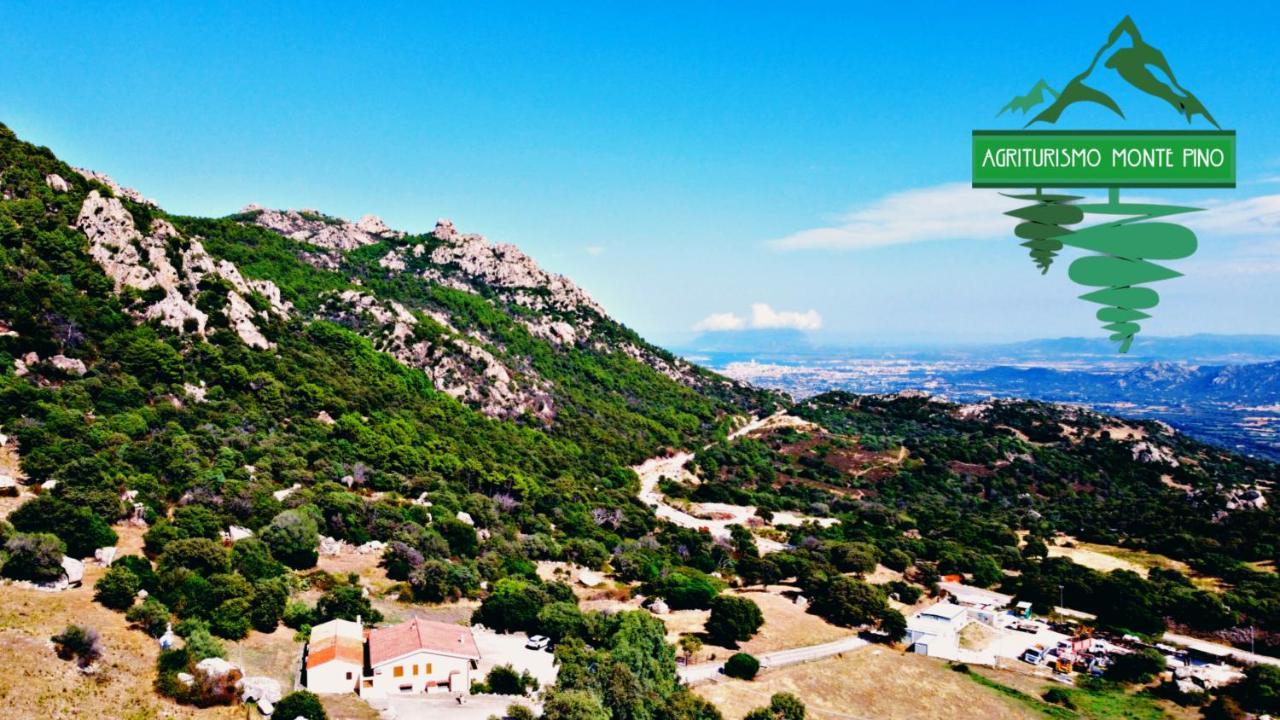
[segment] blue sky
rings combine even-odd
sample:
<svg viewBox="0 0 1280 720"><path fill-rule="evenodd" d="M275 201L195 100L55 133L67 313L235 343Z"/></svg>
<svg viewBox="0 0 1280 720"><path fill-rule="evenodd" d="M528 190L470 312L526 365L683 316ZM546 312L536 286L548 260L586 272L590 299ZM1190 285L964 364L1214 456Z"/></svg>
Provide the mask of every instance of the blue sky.
<svg viewBox="0 0 1280 720"><path fill-rule="evenodd" d="M349 217L375 212L395 227L426 231L438 217L452 217L460 229L519 245L546 266L576 279L620 319L659 342L679 343L711 314L751 321L753 304L767 304L764 323L814 325L825 342L1000 340L1098 333L1096 320L1058 264L1047 278L1036 273L1005 227L982 212L993 201L955 183L967 183L969 130L1017 125L994 111L1043 76L1058 87L1084 67L1121 15L1114 3L992 4L960 10L911 4L795 3L457 3L392 5L220 3L202 9L0 2L0 121L75 164L102 170L180 213L222 215L253 202L272 207L312 207ZM1146 333L1280 332L1280 139L1274 131L1280 71L1273 36L1280 12L1262 5L1139 3L1124 8L1225 127L1239 131L1239 189L1164 193L1162 199L1218 205L1200 218L1200 252L1174 265L1188 276L1158 285L1162 300ZM892 239L879 247L783 249L777 241L811 229L850 226ZM1138 103L1129 126L1178 127L1174 114ZM1117 126L1099 110L1073 110L1069 121L1087 127ZM953 232L916 231L937 212Z"/></svg>

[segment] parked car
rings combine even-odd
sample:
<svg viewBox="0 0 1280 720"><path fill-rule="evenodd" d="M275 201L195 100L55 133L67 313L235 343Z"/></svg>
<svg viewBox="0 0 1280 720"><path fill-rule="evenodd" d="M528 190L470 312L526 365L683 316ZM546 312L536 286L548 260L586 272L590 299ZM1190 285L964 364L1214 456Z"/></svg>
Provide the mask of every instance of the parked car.
<svg viewBox="0 0 1280 720"><path fill-rule="evenodd" d="M549 647L550 643L550 638L540 635L536 635L529 638L525 646L527 649L536 650L543 650Z"/></svg>
<svg viewBox="0 0 1280 720"><path fill-rule="evenodd" d="M1023 661L1033 665L1038 665L1045 659L1045 649L1039 645L1035 647L1029 648L1023 653L1022 658Z"/></svg>

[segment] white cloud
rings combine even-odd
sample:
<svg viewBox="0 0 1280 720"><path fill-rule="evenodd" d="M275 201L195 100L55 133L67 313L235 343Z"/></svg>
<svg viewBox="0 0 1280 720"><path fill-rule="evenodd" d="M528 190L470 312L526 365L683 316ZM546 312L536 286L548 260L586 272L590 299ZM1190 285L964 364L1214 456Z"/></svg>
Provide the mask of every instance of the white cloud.
<svg viewBox="0 0 1280 720"><path fill-rule="evenodd" d="M964 183L947 184L903 191L886 195L841 217L835 225L804 230L769 242L773 247L783 250L819 249L838 250L856 250L919 242L945 240L1010 238L1017 220L1002 214L1019 206L1020 201L1010 199L993 190L975 189ZM1190 204L1205 208L1203 212L1180 216L1177 220L1201 233L1223 236L1280 236L1280 193L1226 202L1204 201ZM1124 201L1179 203L1173 198L1157 199L1126 195ZM1102 202L1101 197L1083 201Z"/></svg>
<svg viewBox="0 0 1280 720"><path fill-rule="evenodd" d="M1204 211L1183 216L1185 225L1200 233L1222 236L1280 236L1280 195L1273 194L1253 197L1237 201L1214 203L1199 203L1204 207Z"/></svg>
<svg viewBox="0 0 1280 720"><path fill-rule="evenodd" d="M889 194L842 217L837 225L804 230L770 242L773 247L785 250L810 249L832 249L855 250L926 241L960 239L984 239L1010 236L1015 221L1003 213L1018 206L1018 201L1007 198L994 190L975 189L964 183L950 183Z"/></svg>
<svg viewBox="0 0 1280 720"><path fill-rule="evenodd" d="M746 325L745 319L731 312L725 312L723 313L713 313L697 323L693 326L693 330L700 331L708 331L712 332L738 330L743 329Z"/></svg>
<svg viewBox="0 0 1280 720"><path fill-rule="evenodd" d="M593 256L598 256L602 255L605 251L605 247L598 245L590 245L585 247L586 254Z"/></svg>
<svg viewBox="0 0 1280 720"><path fill-rule="evenodd" d="M751 327L763 329L782 328L792 328L800 330L819 330L822 325L822 317L814 308L804 312L790 311L776 311L766 303L753 303L752 308L752 314Z"/></svg>
<svg viewBox="0 0 1280 720"><path fill-rule="evenodd" d="M797 311L779 311L764 303L752 303L750 321L732 312L713 313L694 325L692 330L713 332L741 330L749 327L753 329L779 329L788 328L809 331L821 329L823 321L821 315L814 309L801 312Z"/></svg>

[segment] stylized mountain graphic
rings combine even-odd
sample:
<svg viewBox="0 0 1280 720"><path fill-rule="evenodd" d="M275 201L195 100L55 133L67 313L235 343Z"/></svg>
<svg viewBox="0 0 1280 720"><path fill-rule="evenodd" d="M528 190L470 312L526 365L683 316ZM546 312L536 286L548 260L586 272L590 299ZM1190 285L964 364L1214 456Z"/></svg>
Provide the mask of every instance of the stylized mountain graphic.
<svg viewBox="0 0 1280 720"><path fill-rule="evenodd" d="M1018 112L1025 114L1045 101L1046 94L1055 99L1059 98L1059 92L1052 88L1044 79L1040 79L1026 94L1016 96L997 113L997 117L1007 112Z"/></svg>
<svg viewBox="0 0 1280 720"><path fill-rule="evenodd" d="M1105 93L1087 84L1099 64L1115 72L1131 86L1148 94L1166 101L1190 123L1195 115L1200 115L1217 128L1218 123L1194 94L1179 84L1163 53L1145 42L1133 20L1127 15L1111 32L1106 43L1099 49L1088 68L1070 81L1052 104L1029 121L1027 127L1037 122L1055 123L1067 107L1079 102L1093 102L1108 108L1123 118L1124 113L1114 99ZM1126 34L1132 45L1118 48L1117 44ZM1022 98L1015 98L1012 105Z"/></svg>

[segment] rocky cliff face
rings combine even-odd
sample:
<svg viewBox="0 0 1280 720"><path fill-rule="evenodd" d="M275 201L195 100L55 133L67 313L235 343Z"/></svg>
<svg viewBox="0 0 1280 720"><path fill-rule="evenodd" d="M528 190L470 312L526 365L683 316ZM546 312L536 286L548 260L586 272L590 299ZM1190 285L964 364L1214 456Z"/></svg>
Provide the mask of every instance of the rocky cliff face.
<svg viewBox="0 0 1280 720"><path fill-rule="evenodd" d="M209 329L211 313L235 331L247 345L261 349L272 347L260 328L274 314L284 318L290 314L290 305L281 299L279 289L270 281L247 281L232 263L212 259L198 240L183 238L169 221L155 218L145 236L136 228L134 218L117 197L105 197L94 189L83 203L76 225L89 239L91 256L114 282L117 294L130 290L141 292L130 309L140 319L154 320L180 333L192 333L204 336ZM207 292L217 295L209 281L220 281L226 296L220 303L216 297L200 303L197 297ZM256 308L250 299L258 300L263 309Z"/></svg>
<svg viewBox="0 0 1280 720"><path fill-rule="evenodd" d="M292 239L316 247L317 251L306 258L309 262L324 269L337 269L341 262L342 253L379 242L385 239L398 238L405 234L388 228L378 216L367 215L355 223L325 215L315 210L269 210L252 203L241 210L241 217L247 221Z"/></svg>
<svg viewBox="0 0 1280 720"><path fill-rule="evenodd" d="M496 357L480 339L460 334L443 314L415 313L397 301L384 301L366 293L350 290L331 297L324 307L324 314L330 319L346 326L371 339L379 350L388 353L404 364L424 372L438 389L494 417L513 418L528 415L549 423L554 418L555 404L547 384L535 374L513 370Z"/></svg>
<svg viewBox="0 0 1280 720"><path fill-rule="evenodd" d="M172 217L143 195L98 172L59 165L40 170L41 192L76 196L79 209L71 225L88 239L88 257L103 269L124 309L139 322L152 322L179 334L204 337L222 328L231 331L251 349L274 350L282 332L296 332L312 320L330 321L349 328L404 365L420 370L437 389L489 416L554 426L565 411L579 424L624 407L627 412L660 412L671 404L708 402L699 412L725 401L734 408L776 402L769 395L699 368L649 344L611 318L587 292L566 277L545 270L519 248L460 231L444 218L429 232L415 234L393 229L373 214L352 222L314 210L279 210L250 205L237 214L218 220ZM79 376L80 367L19 353L14 367ZM0 336L16 336L11 318L1 318ZM7 199L24 191L1 182ZM304 272L287 267L298 259L311 267ZM669 379L696 392L662 384ZM236 236L234 225L253 231ZM268 234L287 239L267 241ZM249 278L242 270L254 264Z"/></svg>
<svg viewBox="0 0 1280 720"><path fill-rule="evenodd" d="M386 246L375 265L386 280L402 276L492 299L533 336L558 348L573 348L596 353L619 354L648 366L679 383L703 392L715 384L717 390L746 388L741 384L702 372L693 365L646 344L629 334L615 332L619 327L587 292L564 276L546 271L515 245L492 243L482 235L459 232L452 221L441 218L429 234L413 235L388 228L378 217L368 215L355 223L308 210L271 210L249 205L237 219L293 239L306 248L299 253L308 262L323 269L344 270L344 253L380 244ZM527 365L528 358L512 358L501 340L478 333L473 337L455 334L448 345L408 342L409 327L397 328L372 314L368 294L345 294L326 303L326 312L357 328L380 347L432 376L438 388L482 408L487 414L508 417L529 413L545 419L553 417L556 409L545 384L531 371L514 371L513 365ZM408 308L378 310L385 317L412 318ZM445 363L443 354L447 346L466 359ZM437 313L437 321L449 327L448 316Z"/></svg>

